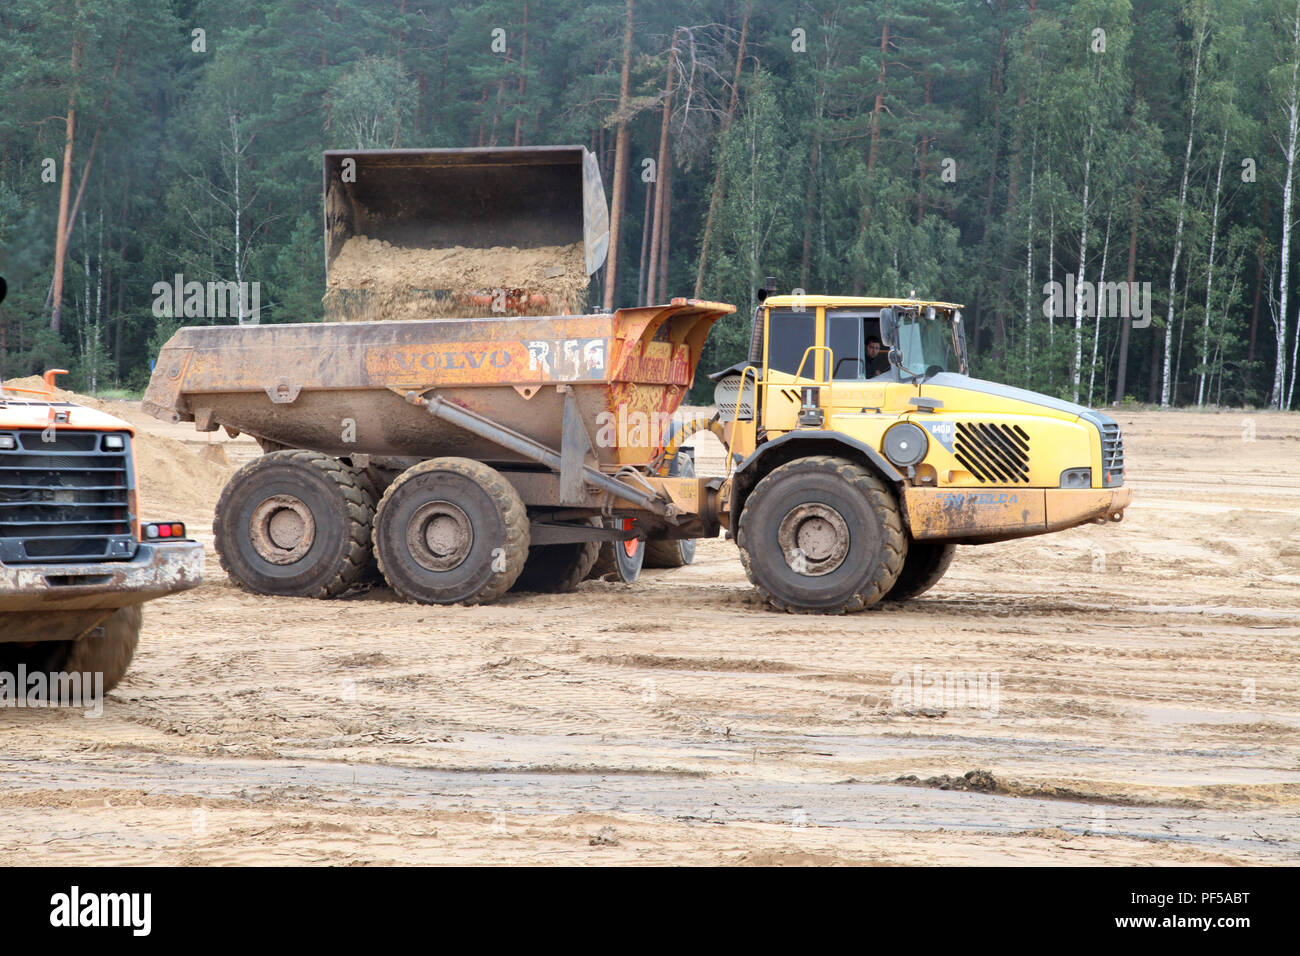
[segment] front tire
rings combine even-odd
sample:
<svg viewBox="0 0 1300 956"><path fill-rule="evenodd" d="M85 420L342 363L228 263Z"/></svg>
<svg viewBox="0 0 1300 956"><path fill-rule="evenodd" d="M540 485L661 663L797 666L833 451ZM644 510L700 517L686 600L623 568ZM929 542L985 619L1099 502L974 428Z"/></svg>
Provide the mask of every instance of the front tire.
<svg viewBox="0 0 1300 956"><path fill-rule="evenodd" d="M22 665L29 676L36 673L46 673L46 686L53 692L61 687L58 674L99 673L103 675L102 691L106 693L114 689L126 674L137 646L142 623L142 608L137 605L117 609L79 640L37 642L29 644L0 644L0 672L16 673L18 665ZM82 704L85 700L61 700L52 702L64 704ZM83 699L88 689L83 682Z"/></svg>
<svg viewBox="0 0 1300 956"><path fill-rule="evenodd" d="M753 585L774 608L791 612L835 614L860 611L877 603L891 589L904 563L907 541L897 500L882 480L863 466L840 457L811 456L783 464L759 481L743 506L737 537L743 565Z"/></svg>

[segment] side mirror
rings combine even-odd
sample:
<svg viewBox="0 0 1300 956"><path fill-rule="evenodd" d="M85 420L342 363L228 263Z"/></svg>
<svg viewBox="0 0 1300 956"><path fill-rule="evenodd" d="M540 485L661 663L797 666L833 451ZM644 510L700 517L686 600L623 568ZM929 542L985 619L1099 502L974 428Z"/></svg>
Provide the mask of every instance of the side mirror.
<svg viewBox="0 0 1300 956"><path fill-rule="evenodd" d="M969 366L967 342L965 328L960 310L953 313L953 327L956 333L957 345L959 352L958 357L961 374L969 374Z"/></svg>
<svg viewBox="0 0 1300 956"><path fill-rule="evenodd" d="M0 276L0 302L3 302L7 292L7 284L4 278Z"/></svg>
<svg viewBox="0 0 1300 956"><path fill-rule="evenodd" d="M897 331L898 325L896 313L893 308L886 307L881 310L879 318L880 330L880 336L882 344L891 348L897 344Z"/></svg>

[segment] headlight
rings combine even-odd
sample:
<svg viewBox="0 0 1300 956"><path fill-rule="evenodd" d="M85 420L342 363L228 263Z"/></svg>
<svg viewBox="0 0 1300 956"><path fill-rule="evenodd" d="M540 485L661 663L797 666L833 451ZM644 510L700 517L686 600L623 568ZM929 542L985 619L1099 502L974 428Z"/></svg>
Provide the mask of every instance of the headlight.
<svg viewBox="0 0 1300 956"><path fill-rule="evenodd" d="M14 450L17 446L17 441L15 436L7 434L0 435L0 450Z"/></svg>
<svg viewBox="0 0 1300 956"><path fill-rule="evenodd" d="M1064 489L1071 488L1092 488L1092 469L1088 467L1067 469L1060 474L1060 487Z"/></svg>
<svg viewBox="0 0 1300 956"><path fill-rule="evenodd" d="M882 445L883 454L893 464L903 467L913 466L922 461L928 451L928 438L925 430L910 422L903 422L893 426L886 431Z"/></svg>
<svg viewBox="0 0 1300 956"><path fill-rule="evenodd" d="M120 434L109 434L104 436L103 441L103 448L107 451L120 451L124 449L125 445L124 436Z"/></svg>

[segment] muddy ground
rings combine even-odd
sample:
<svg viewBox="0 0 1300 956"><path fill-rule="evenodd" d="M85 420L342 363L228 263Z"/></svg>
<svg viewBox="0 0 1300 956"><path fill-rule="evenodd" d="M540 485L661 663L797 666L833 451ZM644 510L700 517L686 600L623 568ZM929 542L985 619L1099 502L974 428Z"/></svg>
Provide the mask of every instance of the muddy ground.
<svg viewBox="0 0 1300 956"><path fill-rule="evenodd" d="M212 449L187 426L163 426L119 405L155 438L156 468L175 472L143 483L152 517L183 517L210 548L206 584L150 606L135 666L96 719L74 711L0 711L0 863L471 863L1292 864L1300 859L1300 415L1121 412L1136 500L1123 523L961 551L949 575L923 600L847 618L796 617L767 611L750 589L730 541L703 541L693 567L647 573L633 586L588 581L572 596L514 596L488 608L404 606L383 588L328 602L254 597L232 587L211 553L211 496L224 471L255 452L247 441Z"/></svg>

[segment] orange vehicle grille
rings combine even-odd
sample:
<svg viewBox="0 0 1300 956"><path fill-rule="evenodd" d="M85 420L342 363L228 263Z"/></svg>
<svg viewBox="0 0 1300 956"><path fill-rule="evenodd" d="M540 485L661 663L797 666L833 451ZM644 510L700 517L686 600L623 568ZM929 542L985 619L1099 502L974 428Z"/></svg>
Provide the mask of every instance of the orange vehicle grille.
<svg viewBox="0 0 1300 956"><path fill-rule="evenodd" d="M129 494L133 484L129 436L119 432L110 433L122 437L122 449L106 449L104 432L61 430L0 430L0 438L12 435L15 448L0 448L0 561L7 564L129 558L134 554L135 544Z"/></svg>

